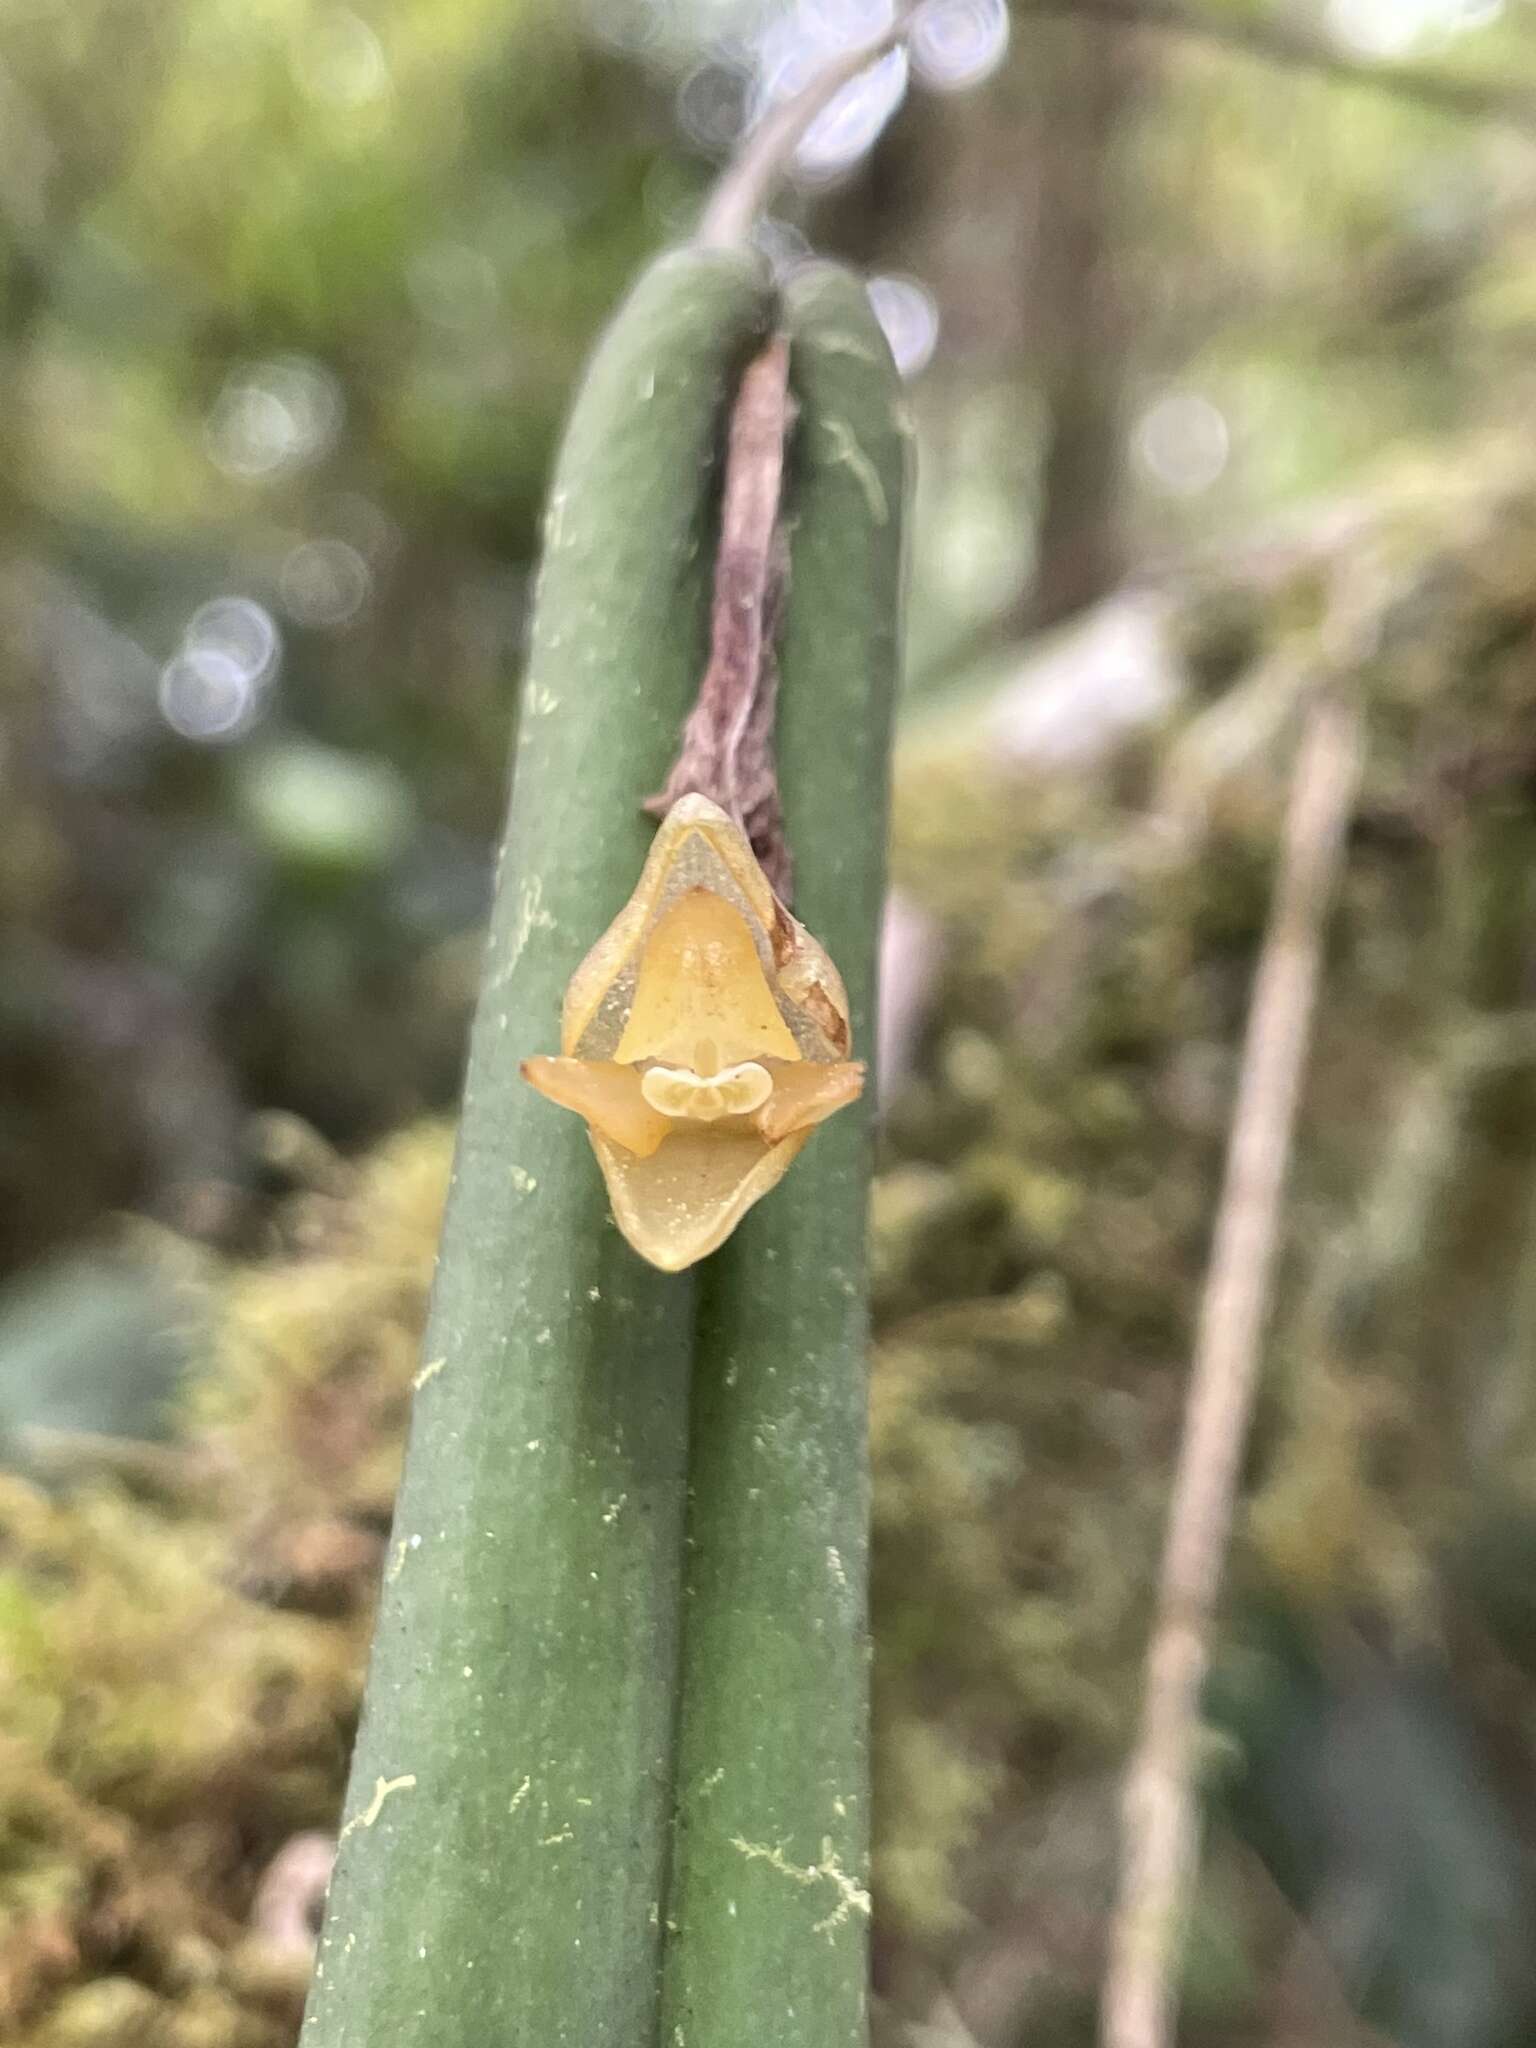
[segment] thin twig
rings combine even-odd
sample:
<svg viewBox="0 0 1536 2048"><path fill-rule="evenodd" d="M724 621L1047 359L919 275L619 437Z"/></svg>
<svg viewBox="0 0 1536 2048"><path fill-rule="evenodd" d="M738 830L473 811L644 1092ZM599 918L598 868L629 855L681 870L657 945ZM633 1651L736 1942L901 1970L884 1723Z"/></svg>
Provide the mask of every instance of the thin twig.
<svg viewBox="0 0 1536 2048"><path fill-rule="evenodd" d="M1115 26L1143 28L1225 48L1286 68L1314 73L1412 102L1437 113L1498 123L1528 133L1536 129L1536 90L1510 89L1498 83L1431 70L1413 63L1357 58L1276 11L1261 13L1216 10L1183 4L1183 0L1025 0L1020 12L1042 16L1069 16Z"/></svg>
<svg viewBox="0 0 1536 2048"><path fill-rule="evenodd" d="M721 175L701 217L695 239L700 246L725 247L743 244L789 169L795 152L809 129L843 89L905 40L923 0L900 7L886 29L877 37L834 58L796 94L764 114Z"/></svg>
<svg viewBox="0 0 1536 2048"><path fill-rule="evenodd" d="M788 388L789 344L785 337L775 336L743 373L731 417L715 571L709 660L683 734L680 751L663 789L645 807L660 817L682 796L701 793L717 803L742 826L780 898L788 900L793 870L784 836L773 741L778 676L774 642L787 559L778 520L785 446L795 407Z"/></svg>
<svg viewBox="0 0 1536 2048"><path fill-rule="evenodd" d="M1141 1727L1123 1793L1120 1879L1101 2014L1102 2048L1166 2048L1171 2033L1180 1924L1196 1856L1195 1744L1201 1693L1209 1661L1210 1635L1258 1372L1261 1339L1277 1250L1282 1198L1319 977L1325 919L1335 888L1360 768L1362 745L1359 712L1349 698L1325 689L1309 712L1295 771L1272 910L1255 981L1226 1169L1201 1310L1147 1667Z"/></svg>

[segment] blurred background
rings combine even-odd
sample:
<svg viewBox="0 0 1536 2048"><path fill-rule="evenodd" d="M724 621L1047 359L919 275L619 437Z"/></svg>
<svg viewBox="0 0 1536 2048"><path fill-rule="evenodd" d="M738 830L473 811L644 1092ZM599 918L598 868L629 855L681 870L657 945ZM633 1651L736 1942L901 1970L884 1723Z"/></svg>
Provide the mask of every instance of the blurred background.
<svg viewBox="0 0 1536 2048"><path fill-rule="evenodd" d="M1205 1730L1206 1846L1184 1967L1182 2039L1196 2048L1512 2048L1536 2033L1536 14L1525 0L943 0L815 125L762 245L781 267L825 251L860 266L911 391L921 459L887 953L875 1270L876 1957L879 2048L1087 2048L1113 1887L1116 1778L1133 1730L1156 1550L1297 709L1347 619L1372 740L1330 946L1263 1386ZM279 2048L294 2041L338 1811L446 1169L550 454L582 355L639 264L683 233L745 125L890 14L868 0L6 0L0 11L0 2039L34 2048Z"/></svg>

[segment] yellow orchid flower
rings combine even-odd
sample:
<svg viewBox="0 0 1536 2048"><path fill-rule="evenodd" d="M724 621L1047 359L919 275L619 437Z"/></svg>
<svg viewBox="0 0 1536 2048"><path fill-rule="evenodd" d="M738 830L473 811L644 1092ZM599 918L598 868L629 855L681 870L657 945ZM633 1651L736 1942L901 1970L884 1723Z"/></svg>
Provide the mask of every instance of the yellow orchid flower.
<svg viewBox="0 0 1536 2048"><path fill-rule="evenodd" d="M638 1253L661 1270L680 1271L719 1247L749 1207L776 1185L817 1124L861 1094L865 1067L848 1059L850 1028L846 992L831 959L775 896L742 831L713 801L692 794L674 804L659 829L634 894L571 978L563 1005L560 1057L535 1056L522 1062L522 1074L543 1096L585 1118L620 1230Z"/></svg>

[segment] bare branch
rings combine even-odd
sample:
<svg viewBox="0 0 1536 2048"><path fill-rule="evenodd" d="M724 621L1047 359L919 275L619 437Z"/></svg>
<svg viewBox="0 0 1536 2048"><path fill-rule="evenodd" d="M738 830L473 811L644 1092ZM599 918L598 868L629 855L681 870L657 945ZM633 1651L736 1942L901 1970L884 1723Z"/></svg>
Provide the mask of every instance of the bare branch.
<svg viewBox="0 0 1536 2048"><path fill-rule="evenodd" d="M1196 1858L1195 1743L1213 1619L1253 1401L1279 1234L1282 1199L1319 978L1325 920L1333 896L1360 769L1362 742L1359 710L1344 696L1325 689L1310 709L1294 774L1272 911L1256 975L1226 1168L1203 1297L1147 1666L1141 1726L1123 1790L1120 1880L1101 2015L1102 2048L1168 2048L1181 1921Z"/></svg>

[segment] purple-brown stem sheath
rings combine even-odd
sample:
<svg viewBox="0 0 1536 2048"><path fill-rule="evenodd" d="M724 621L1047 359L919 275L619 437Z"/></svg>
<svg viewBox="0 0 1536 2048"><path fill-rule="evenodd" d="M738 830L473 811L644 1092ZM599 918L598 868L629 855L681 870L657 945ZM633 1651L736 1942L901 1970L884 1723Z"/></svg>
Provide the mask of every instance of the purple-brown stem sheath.
<svg viewBox="0 0 1536 2048"><path fill-rule="evenodd" d="M784 837L773 742L777 671L773 645L787 564L779 516L786 439L794 410L788 387L788 339L776 335L751 362L742 376L731 417L714 585L709 658L696 701L684 727L679 753L663 789L646 803L646 810L661 817L683 796L700 793L721 806L743 828L777 895L787 901L793 870Z"/></svg>

